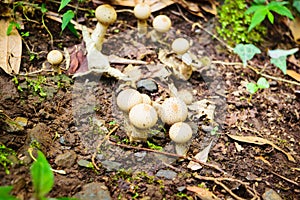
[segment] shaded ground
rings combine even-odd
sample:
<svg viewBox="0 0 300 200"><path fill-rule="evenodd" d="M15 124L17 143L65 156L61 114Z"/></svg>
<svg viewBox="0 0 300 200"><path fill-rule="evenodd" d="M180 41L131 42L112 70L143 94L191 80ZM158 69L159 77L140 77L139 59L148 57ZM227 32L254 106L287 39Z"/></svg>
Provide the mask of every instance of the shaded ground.
<svg viewBox="0 0 300 200"><path fill-rule="evenodd" d="M177 83L176 87L192 88L195 100L208 99L216 103L215 120L219 127L217 135L210 135L211 124L205 116L194 122L197 129L187 155L193 157L212 141L214 142L209 154L209 163L218 166L226 175L210 166L204 166L202 170L192 171L186 167L190 160L172 158L170 163L167 158L162 162L152 153L141 148L148 148L147 143L130 143L124 129L122 116L115 106L115 96L122 82L110 77L89 76L88 81L84 78L71 79L64 75L42 74L39 79L37 75L28 76L18 76L19 83L15 84L11 77L1 72L0 79L0 108L9 118L24 117L28 119L28 123L24 130L11 130L1 123L1 143L17 152L17 157L23 164L16 164L9 168L11 174L6 174L4 170L0 171L1 185L14 185L14 194L23 199L29 199L33 192L30 179L29 168L32 161L27 152L28 148L35 140L40 144L40 148L45 154L53 169L65 169L66 175L55 173L55 185L49 197L72 196L81 190L86 183L99 182L104 183L113 199L189 199L197 199L196 194L187 190L186 186L199 186L206 187L221 199L230 199L230 194L215 181L204 179L229 177L233 181L221 180L234 194L249 200L252 196L248 191L256 192L260 198L267 188L272 188L284 199L300 199L299 163L300 141L299 111L300 99L295 93L298 86L270 79L271 87L255 94L248 103L249 95L245 88L245 81L255 81L260 77L249 69L238 65L226 65L226 62L237 62L239 58L230 54L216 41L209 35L201 30L191 31L191 26L178 13L177 6L172 6L160 12L172 17L174 30L170 31L169 41L175 38L176 34L183 35L193 40L192 52L201 57L207 56L214 61L220 61L204 67L201 73L195 72L188 82ZM133 48L130 34L134 31L134 19L127 11L118 14L118 21L110 27L108 37L103 49L105 54L112 54L136 60L143 50L147 52L142 59L155 64L159 63L156 44L150 44ZM26 42L33 51L38 53L38 59L32 61L24 44L21 72L39 70L48 52L52 49L49 42L49 36L40 24L24 21L24 32L29 31L30 35ZM259 145L244 143L238 143L225 134L259 136L271 141L295 157L296 163L288 161L285 155L269 145ZM46 23L54 35L54 47L68 47L81 42L68 31L59 36L60 24L46 18ZM159 129L159 134L150 139L153 144L165 147L170 141L164 134L163 130ZM95 157L98 170L81 166L80 160L92 161L95 152L101 141L104 141ZM117 125L121 126L109 136L111 141L140 148L123 148L102 139ZM166 86L162 80L156 79L159 84L159 90L150 97L155 99L166 94ZM272 65L267 65L265 73L282 78L282 73ZM175 178L161 177L156 173L163 168L177 173ZM257 56L251 65L261 69L267 61L262 57ZM202 24L207 30L213 31L214 23L213 19ZM114 63L113 67L123 70L127 65ZM42 85L37 91L30 87L30 83ZM85 19L84 24L95 25L90 19ZM184 13L194 21L199 21L187 13ZM44 98L39 95L42 91L48 95ZM38 80L37 84L29 80ZM23 91L18 90L17 86L21 87ZM147 77L147 70L143 68L145 73ZM39 18L38 12L34 17Z"/></svg>

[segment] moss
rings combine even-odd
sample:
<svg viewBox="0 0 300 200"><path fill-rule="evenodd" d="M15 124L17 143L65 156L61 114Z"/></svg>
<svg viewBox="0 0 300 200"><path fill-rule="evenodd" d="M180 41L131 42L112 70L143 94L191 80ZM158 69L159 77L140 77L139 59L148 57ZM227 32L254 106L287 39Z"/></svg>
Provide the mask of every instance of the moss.
<svg viewBox="0 0 300 200"><path fill-rule="evenodd" d="M246 15L245 12L247 9L247 5L245 1L241 0L232 1L230 0L225 0L224 4L221 7L218 11L219 25L216 29L218 33L229 45L233 46L240 43L251 43L256 44L262 41L264 36L267 32L267 28L263 25L259 25L249 32L248 33L248 28L251 23L251 15Z"/></svg>

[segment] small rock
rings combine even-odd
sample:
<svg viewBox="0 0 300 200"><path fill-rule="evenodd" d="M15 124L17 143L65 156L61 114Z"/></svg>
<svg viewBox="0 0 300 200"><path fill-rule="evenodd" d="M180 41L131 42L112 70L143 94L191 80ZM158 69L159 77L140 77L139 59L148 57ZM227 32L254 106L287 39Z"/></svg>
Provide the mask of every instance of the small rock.
<svg viewBox="0 0 300 200"><path fill-rule="evenodd" d="M181 187L177 187L177 191L182 192L186 189L186 186L179 186Z"/></svg>
<svg viewBox="0 0 300 200"><path fill-rule="evenodd" d="M104 166L107 170L108 171L116 171L120 169L122 164L117 162L105 160L105 161L102 162L103 168Z"/></svg>
<svg viewBox="0 0 300 200"><path fill-rule="evenodd" d="M172 180L172 179L176 178L177 174L177 173L171 170L159 170L156 174L157 177L161 177Z"/></svg>
<svg viewBox="0 0 300 200"><path fill-rule="evenodd" d="M77 156L75 152L73 151L69 151L65 153L57 156L55 160L55 164L58 166L66 168L69 168L73 166L76 160Z"/></svg>
<svg viewBox="0 0 300 200"><path fill-rule="evenodd" d="M137 158L138 162L139 161L143 160L147 153L145 152L147 151L144 151L135 153L134 154Z"/></svg>
<svg viewBox="0 0 300 200"><path fill-rule="evenodd" d="M282 200L282 198L272 189L266 189L265 193L262 195L263 200Z"/></svg>
<svg viewBox="0 0 300 200"><path fill-rule="evenodd" d="M108 190L108 188L102 183L94 182L92 183L91 183L84 185L82 191L79 192L74 195L73 197L81 200L110 200L112 199Z"/></svg>
<svg viewBox="0 0 300 200"><path fill-rule="evenodd" d="M137 90L142 93L154 93L158 91L158 87L156 82L151 79L141 79L143 80L139 80L136 84Z"/></svg>

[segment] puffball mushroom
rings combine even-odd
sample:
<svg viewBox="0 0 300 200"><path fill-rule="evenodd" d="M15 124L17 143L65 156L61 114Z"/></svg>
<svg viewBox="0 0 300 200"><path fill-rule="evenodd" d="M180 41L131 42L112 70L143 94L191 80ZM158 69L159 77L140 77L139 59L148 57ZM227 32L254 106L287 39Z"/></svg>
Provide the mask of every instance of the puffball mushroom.
<svg viewBox="0 0 300 200"><path fill-rule="evenodd" d="M165 99L165 100L160 107L159 112L161 120L165 123L170 125L175 123L177 122L181 122L186 120L188 114L188 110L186 104L180 99L176 97L172 97Z"/></svg>
<svg viewBox="0 0 300 200"><path fill-rule="evenodd" d="M143 100L142 101L143 103L151 105L152 103L152 101L150 97L146 94L141 94Z"/></svg>
<svg viewBox="0 0 300 200"><path fill-rule="evenodd" d="M172 42L172 43L171 47L174 52L178 55L181 56L187 52L190 47L189 41L183 38L178 38L176 39Z"/></svg>
<svg viewBox="0 0 300 200"><path fill-rule="evenodd" d="M61 73L59 66L59 65L62 61L63 59L63 55L60 51L56 50L52 50L48 53L47 58L47 60L52 66L55 70L56 72Z"/></svg>
<svg viewBox="0 0 300 200"><path fill-rule="evenodd" d="M192 129L189 124L188 124L184 122L177 122L170 127L169 131L169 135L172 141L174 141L176 143L180 144L188 142L192 137Z"/></svg>
<svg viewBox="0 0 300 200"><path fill-rule="evenodd" d="M129 119L132 124L136 127L140 129L147 129L153 127L156 123L158 119L158 116L156 111L152 106L148 104L142 103L143 104L138 104L133 107L132 108L129 113Z"/></svg>
<svg viewBox="0 0 300 200"><path fill-rule="evenodd" d="M105 34L109 25L115 22L117 18L117 14L114 8L111 6L107 4L103 4L103 5L97 7L95 11L95 15L98 21L98 22L95 29L92 34L91 38L95 41L95 45L97 50L100 51L102 50L102 46Z"/></svg>
<svg viewBox="0 0 300 200"><path fill-rule="evenodd" d="M147 20L151 14L151 9L149 5L148 4L143 2L138 4L134 7L134 14L135 16L138 20L138 24L137 26L138 32L139 38L147 33Z"/></svg>
<svg viewBox="0 0 300 200"><path fill-rule="evenodd" d="M132 107L143 102L143 99L140 93L137 91L133 89L127 89L122 91L118 94L117 99L117 101L116 99L117 104L120 109L121 110L125 112L129 112Z"/></svg>
<svg viewBox="0 0 300 200"><path fill-rule="evenodd" d="M171 21L169 17L165 15L159 15L155 17L152 24L154 29L154 32L152 32L151 38L153 42L160 40L164 32L165 34L171 27Z"/></svg>

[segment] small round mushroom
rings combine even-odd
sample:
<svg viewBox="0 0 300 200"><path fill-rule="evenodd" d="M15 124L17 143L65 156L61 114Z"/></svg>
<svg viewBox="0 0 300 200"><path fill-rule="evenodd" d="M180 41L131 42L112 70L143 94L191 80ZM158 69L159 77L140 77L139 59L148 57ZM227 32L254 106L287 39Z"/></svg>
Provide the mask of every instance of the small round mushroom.
<svg viewBox="0 0 300 200"><path fill-rule="evenodd" d="M155 17L152 24L154 29L154 32L152 32L151 37L152 41L157 41L161 39L163 34L167 32L168 32L171 27L171 21L169 17L165 15L159 15Z"/></svg>
<svg viewBox="0 0 300 200"><path fill-rule="evenodd" d="M60 51L56 50L52 50L48 53L47 58L47 60L52 66L56 72L61 73L61 71L59 67L59 65L62 61L63 59L63 55Z"/></svg>
<svg viewBox="0 0 300 200"><path fill-rule="evenodd" d="M134 14L135 16L138 20L138 24L137 26L138 32L139 38L147 33L147 20L151 14L151 9L149 5L148 4L143 2L138 4L134 7Z"/></svg>
<svg viewBox="0 0 300 200"><path fill-rule="evenodd" d="M129 112L132 107L143 102L143 99L140 93L137 91L133 89L126 89L122 91L118 94L116 101L117 104L120 109L121 110L125 112Z"/></svg>
<svg viewBox="0 0 300 200"><path fill-rule="evenodd" d="M95 11L95 15L98 21L98 22L95 29L92 34L92 38L95 42L96 49L100 51L102 50L102 46L104 39L105 34L109 25L115 22L117 18L117 14L114 8L111 6L107 4L103 4L103 5L98 6Z"/></svg>
<svg viewBox="0 0 300 200"><path fill-rule="evenodd" d="M179 38L175 39L172 43L171 47L174 52L178 55L181 56L187 52L189 50L190 46L189 41L184 38Z"/></svg>
<svg viewBox="0 0 300 200"><path fill-rule="evenodd" d="M129 119L132 124L136 127L140 129L147 129L153 127L156 123L158 119L158 116L156 111L152 106L148 104L142 103L143 104L138 104L133 107L132 108L129 113Z"/></svg>
<svg viewBox="0 0 300 200"><path fill-rule="evenodd" d="M169 97L171 98L167 98L162 104L159 110L160 117L163 122L167 124L171 125L177 122L181 122L186 120L188 113L187 107L185 103L180 99L176 97Z"/></svg>
<svg viewBox="0 0 300 200"><path fill-rule="evenodd" d="M188 142L192 137L192 130L189 124L188 124L184 122L177 122L170 127L169 131L169 135L172 141L174 141L176 143L180 144Z"/></svg>
<svg viewBox="0 0 300 200"><path fill-rule="evenodd" d="M141 94L143 100L142 101L143 103L151 105L152 103L152 101L150 97L146 94Z"/></svg>

